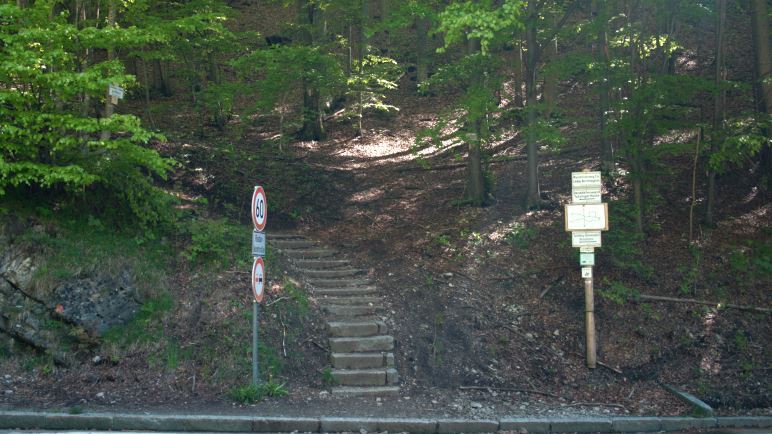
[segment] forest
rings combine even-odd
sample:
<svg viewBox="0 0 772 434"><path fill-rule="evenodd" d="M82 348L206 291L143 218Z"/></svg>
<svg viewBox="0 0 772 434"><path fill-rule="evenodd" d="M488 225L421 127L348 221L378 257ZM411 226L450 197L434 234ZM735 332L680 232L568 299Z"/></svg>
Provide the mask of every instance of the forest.
<svg viewBox="0 0 772 434"><path fill-rule="evenodd" d="M772 86L768 0L227 0L17 0L0 3L0 342L0 371L8 373L0 406L31 402L44 407L122 406L170 406L182 396L190 402L251 403L257 391L244 387L250 360L249 201L254 185L264 185L270 206L267 234L302 234L343 254L381 288L398 352L394 353L403 391L423 410L438 405L467 412L469 401L497 401L490 408L540 411L583 403L611 403L611 410L637 414L683 414L689 410L660 386L665 383L693 393L721 412L760 414L770 409L772 223ZM269 283L262 322L266 338L259 354L267 386L257 394L284 401L328 389L336 383L327 366L328 345L318 302L274 245L267 254ZM583 300L578 253L563 226L563 205L570 202L571 171L600 170L610 221L595 263L600 368L589 370L584 363ZM433 405L437 390L454 392Z"/></svg>

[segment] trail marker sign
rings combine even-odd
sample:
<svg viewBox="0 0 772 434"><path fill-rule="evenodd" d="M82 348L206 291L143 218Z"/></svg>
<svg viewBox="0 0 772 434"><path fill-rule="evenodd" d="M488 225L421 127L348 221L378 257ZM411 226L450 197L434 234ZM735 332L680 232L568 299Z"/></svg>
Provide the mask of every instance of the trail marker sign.
<svg viewBox="0 0 772 434"><path fill-rule="evenodd" d="M260 256L254 259L251 278L252 283L252 287L254 298L257 303L261 302L263 298L264 289L265 285L265 267L263 259Z"/></svg>
<svg viewBox="0 0 772 434"><path fill-rule="evenodd" d="M261 232L265 229L267 221L267 201L265 192L262 186L255 186L252 198L251 211L252 220L256 231Z"/></svg>
<svg viewBox="0 0 772 434"><path fill-rule="evenodd" d="M565 226L567 231L575 231L608 230L608 219L607 204L603 203L595 204L565 204Z"/></svg>
<svg viewBox="0 0 772 434"><path fill-rule="evenodd" d="M252 237L252 257L264 257L266 250L266 234L263 232L259 232L255 230Z"/></svg>

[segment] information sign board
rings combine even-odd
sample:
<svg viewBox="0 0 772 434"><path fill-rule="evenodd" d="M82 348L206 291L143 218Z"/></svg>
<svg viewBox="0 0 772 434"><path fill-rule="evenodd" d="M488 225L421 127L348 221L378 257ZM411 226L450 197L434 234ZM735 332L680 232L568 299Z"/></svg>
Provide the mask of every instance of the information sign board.
<svg viewBox="0 0 772 434"><path fill-rule="evenodd" d="M582 189L576 190L572 190L572 204L596 204L601 203L601 189Z"/></svg>
<svg viewBox="0 0 772 434"><path fill-rule="evenodd" d="M607 204L603 203L597 204L565 204L565 226L567 231L579 231L602 230L608 230L608 219Z"/></svg>
<svg viewBox="0 0 772 434"><path fill-rule="evenodd" d="M252 256L257 257L264 257L266 250L266 236L264 232L259 232L255 230L252 237Z"/></svg>
<svg viewBox="0 0 772 434"><path fill-rule="evenodd" d="M572 172L572 189L577 189L600 188L601 184L601 171L588 171L586 172Z"/></svg>
<svg viewBox="0 0 772 434"><path fill-rule="evenodd" d="M114 84L110 84L108 90L108 95L120 99L124 99L124 90L123 88L119 86Z"/></svg>
<svg viewBox="0 0 772 434"><path fill-rule="evenodd" d="M572 247L601 247L601 231L573 231L572 234Z"/></svg>
<svg viewBox="0 0 772 434"><path fill-rule="evenodd" d="M592 274L592 267L583 267L581 270L582 278L587 279L592 279L593 275Z"/></svg>
<svg viewBox="0 0 772 434"><path fill-rule="evenodd" d="M581 253L580 251L580 265L583 266L594 266L595 264L595 257L594 253Z"/></svg>

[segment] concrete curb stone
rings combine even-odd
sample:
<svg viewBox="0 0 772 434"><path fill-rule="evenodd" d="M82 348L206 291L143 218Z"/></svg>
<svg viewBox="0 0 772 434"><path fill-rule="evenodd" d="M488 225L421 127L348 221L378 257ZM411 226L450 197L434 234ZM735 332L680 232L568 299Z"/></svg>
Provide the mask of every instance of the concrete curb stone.
<svg viewBox="0 0 772 434"><path fill-rule="evenodd" d="M498 431L499 427L498 421L492 420L479 420L457 419L442 419L437 421L437 433L471 433L494 432Z"/></svg>
<svg viewBox="0 0 772 434"><path fill-rule="evenodd" d="M558 419L515 417L502 417L500 421L494 420L399 418L313 417L184 415L123 414L103 413L74 414L27 411L0 411L0 429L87 430L105 431L156 430L183 432L201 431L216 432L358 432L363 429L370 432L382 431L395 432L447 433L463 432L468 433L505 431L552 432L647 432L729 427L748 428L772 428L772 417L719 417L715 418L673 417L629 417Z"/></svg>
<svg viewBox="0 0 772 434"><path fill-rule="evenodd" d="M505 431L514 431L525 430L529 433L549 433L551 426L551 419L519 418L502 418L500 422L500 430Z"/></svg>
<svg viewBox="0 0 772 434"><path fill-rule="evenodd" d="M661 424L660 429L663 431L675 431L696 428L712 428L717 427L717 420L713 417L704 418L682 417L667 417L661 419Z"/></svg>
<svg viewBox="0 0 772 434"><path fill-rule="evenodd" d="M612 418L612 431L617 432L656 432L661 430L661 424L662 418L656 417L620 417L618 418Z"/></svg>
<svg viewBox="0 0 772 434"><path fill-rule="evenodd" d="M741 417L717 417L717 427L729 427L752 428L763 428L772 427L772 417L755 417L749 416L745 417L739 416Z"/></svg>
<svg viewBox="0 0 772 434"><path fill-rule="evenodd" d="M249 417L252 422L251 429L252 432L291 432L295 431L306 432L321 432L320 418L305 418L283 417Z"/></svg>
<svg viewBox="0 0 772 434"><path fill-rule="evenodd" d="M47 429L76 430L80 429L99 430L112 430L113 416L110 414L67 414L45 413L42 418L42 428Z"/></svg>
<svg viewBox="0 0 772 434"><path fill-rule="evenodd" d="M378 431L399 432L422 433L433 433L437 432L437 422L433 420L421 419L385 419L378 422Z"/></svg>
<svg viewBox="0 0 772 434"><path fill-rule="evenodd" d="M551 421L550 430L552 432L610 432L612 429L612 423L611 419L603 418L578 418L574 419L559 419Z"/></svg>
<svg viewBox="0 0 772 434"><path fill-rule="evenodd" d="M321 417L321 432L359 432L362 430L373 432L378 430L378 420L369 418L357 418L335 417Z"/></svg>

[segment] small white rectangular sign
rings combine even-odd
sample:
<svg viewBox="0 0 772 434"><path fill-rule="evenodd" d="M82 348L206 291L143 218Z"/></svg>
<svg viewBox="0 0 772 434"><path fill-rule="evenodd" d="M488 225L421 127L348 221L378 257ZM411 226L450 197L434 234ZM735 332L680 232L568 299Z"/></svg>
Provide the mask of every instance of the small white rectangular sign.
<svg viewBox="0 0 772 434"><path fill-rule="evenodd" d="M601 247L601 231L576 231L571 233L572 235L572 247Z"/></svg>
<svg viewBox="0 0 772 434"><path fill-rule="evenodd" d="M601 189L582 189L576 190L575 188L572 192L572 204L596 204L601 203Z"/></svg>
<svg viewBox="0 0 772 434"><path fill-rule="evenodd" d="M266 236L264 232L258 232L253 230L252 245L252 255L255 257L265 257Z"/></svg>
<svg viewBox="0 0 772 434"><path fill-rule="evenodd" d="M565 204L565 226L567 231L608 230L608 221L607 204L602 203L598 204Z"/></svg>
<svg viewBox="0 0 772 434"><path fill-rule="evenodd" d="M122 87L112 84L109 85L109 90L108 94L119 99L123 99L124 97L124 90Z"/></svg>
<svg viewBox="0 0 772 434"><path fill-rule="evenodd" d="M594 171L592 172L572 172L572 190L593 188L600 189L601 185L601 171Z"/></svg>
<svg viewBox="0 0 772 434"><path fill-rule="evenodd" d="M583 267L582 270L581 268L582 278L589 279L590 279L593 277L592 272L592 267Z"/></svg>
<svg viewBox="0 0 772 434"><path fill-rule="evenodd" d="M580 265L585 266L594 266L595 264L595 257L594 253L580 253Z"/></svg>
<svg viewBox="0 0 772 434"><path fill-rule="evenodd" d="M579 247L579 251L582 253L594 253L594 251L595 247L589 246L591 247Z"/></svg>

